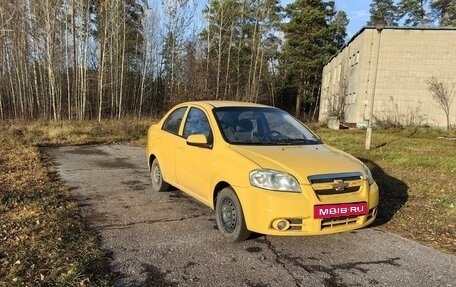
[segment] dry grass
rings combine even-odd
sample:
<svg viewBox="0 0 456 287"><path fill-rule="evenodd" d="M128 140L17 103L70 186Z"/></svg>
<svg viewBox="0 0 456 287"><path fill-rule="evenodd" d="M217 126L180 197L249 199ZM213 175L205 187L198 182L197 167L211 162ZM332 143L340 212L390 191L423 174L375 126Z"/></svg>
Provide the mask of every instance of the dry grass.
<svg viewBox="0 0 456 287"><path fill-rule="evenodd" d="M109 255L101 249L96 233L87 228L80 217L77 203L70 197L68 189L61 183L54 168L39 150L38 145L104 143L134 141L142 143L151 120L138 121L128 120L129 121L79 122L44 122L22 123L18 122L4 123L0 126L0 273L0 286L112 286L115 280L109 269Z"/></svg>
<svg viewBox="0 0 456 287"><path fill-rule="evenodd" d="M7 124L8 128L16 138L20 139L24 144L35 145L83 144L107 143L128 142L135 141L141 143L145 143L145 135L149 126L155 120L149 119L138 120L132 119L124 120L106 120L101 122L93 121L64 121L60 122L40 121L26 123L18 122L14 122Z"/></svg>

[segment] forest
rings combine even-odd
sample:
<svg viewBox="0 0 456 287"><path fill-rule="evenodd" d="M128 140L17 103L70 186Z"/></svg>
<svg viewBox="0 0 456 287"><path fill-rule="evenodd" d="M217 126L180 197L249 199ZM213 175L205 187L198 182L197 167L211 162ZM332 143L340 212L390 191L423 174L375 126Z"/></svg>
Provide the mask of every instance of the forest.
<svg viewBox="0 0 456 287"><path fill-rule="evenodd" d="M130 117L156 117L175 104L189 100L235 100L265 103L283 108L301 118L314 119L318 112L321 72L326 61L348 41L346 29L349 22L346 12L337 10L334 1L314 0L297 0L286 5L276 0L6 0L0 0L0 122L12 119L33 120L97 120ZM372 25L375 19L384 18L389 26L442 27L456 27L456 0L373 0L370 6L371 19L365 25Z"/></svg>

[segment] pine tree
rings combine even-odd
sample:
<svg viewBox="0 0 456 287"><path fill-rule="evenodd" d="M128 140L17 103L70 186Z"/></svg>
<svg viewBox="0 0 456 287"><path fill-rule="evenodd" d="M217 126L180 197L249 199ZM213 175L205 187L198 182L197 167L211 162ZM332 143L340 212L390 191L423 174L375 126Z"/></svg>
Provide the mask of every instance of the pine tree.
<svg viewBox="0 0 456 287"><path fill-rule="evenodd" d="M331 26L334 30L335 34L334 40L334 44L339 50L345 43L345 39L347 36L347 27L349 23L349 20L345 11L338 11L335 15L333 21L331 21Z"/></svg>
<svg viewBox="0 0 456 287"><path fill-rule="evenodd" d="M373 0L370 6L370 15L371 13L370 19L367 24L370 25L374 25L377 19L381 19L385 20L388 26L398 26L399 15L399 11L393 0Z"/></svg>
<svg viewBox="0 0 456 287"><path fill-rule="evenodd" d="M435 0L430 3L430 6L432 10L432 14L435 19L438 20L439 25L443 27L446 26L451 26L456 27L456 0Z"/></svg>
<svg viewBox="0 0 456 287"><path fill-rule="evenodd" d="M299 0L287 6L286 11L289 22L284 25L283 29L285 33L285 44L281 62L281 68L284 85L281 89L287 91L288 96L295 96L295 115L299 118L304 110L310 111L310 109L315 108L320 88L322 68L331 55L335 53L341 43L341 39L345 34L343 25L348 23L348 21L333 21L336 14L334 7L334 1L308 0ZM338 16L343 20L343 13ZM339 40L334 40L338 34Z"/></svg>
<svg viewBox="0 0 456 287"><path fill-rule="evenodd" d="M402 18L405 18L404 25L409 26L416 26L420 25L421 27L425 27L431 20L430 14L426 10L426 4L429 0L402 0L398 2L399 8L399 12Z"/></svg>

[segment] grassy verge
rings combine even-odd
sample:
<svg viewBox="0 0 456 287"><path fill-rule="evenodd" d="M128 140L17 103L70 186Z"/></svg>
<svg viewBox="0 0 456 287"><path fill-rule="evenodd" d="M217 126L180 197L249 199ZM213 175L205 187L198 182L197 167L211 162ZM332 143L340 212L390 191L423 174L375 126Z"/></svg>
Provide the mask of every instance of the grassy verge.
<svg viewBox="0 0 456 287"><path fill-rule="evenodd" d="M137 141L141 144L150 121L118 121L91 122L71 122L53 123L49 122L17 123L1 123L0 128L0 286L112 286L115 280L109 269L109 254L100 249L99 241L95 232L87 228L80 217L77 203L70 197L68 189L60 182L55 170L49 162L39 150L37 145L74 144Z"/></svg>
<svg viewBox="0 0 456 287"><path fill-rule="evenodd" d="M379 186L381 199L377 224L383 228L432 246L449 253L456 254L456 141L447 138L456 138L456 132L447 132L429 129L391 130L378 130L373 132L373 148L369 151L364 150L365 131L359 130L344 130L336 131L316 127L315 129L325 142L360 158L370 167Z"/></svg>
<svg viewBox="0 0 456 287"><path fill-rule="evenodd" d="M75 286L112 286L116 278L109 271L109 255L101 249L95 232L87 228L81 221L77 204L70 196L68 190L59 180L54 168L39 150L38 145L130 142L145 145L145 134L151 121L124 120L97 122L65 122L1 123L0 131L0 286L45 286L64 285ZM456 137L456 133L451 133L427 129L374 131L373 150L364 151L364 131L356 130L332 131L315 125L314 129L327 143L359 157L369 165L381 189L381 206L377 223L382 228L435 247L449 253L456 254L456 214L455 210L456 196L456 142L438 137Z"/></svg>

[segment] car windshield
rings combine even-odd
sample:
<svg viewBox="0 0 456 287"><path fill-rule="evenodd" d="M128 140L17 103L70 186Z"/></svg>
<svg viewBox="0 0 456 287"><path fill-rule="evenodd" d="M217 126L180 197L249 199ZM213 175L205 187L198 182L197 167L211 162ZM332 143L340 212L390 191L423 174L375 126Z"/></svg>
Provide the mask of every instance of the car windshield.
<svg viewBox="0 0 456 287"><path fill-rule="evenodd" d="M317 137L301 123L289 114L277 108L259 107L223 107L214 109L214 113L222 134L225 140L232 144L267 145L307 145L322 144L321 140Z"/></svg>

